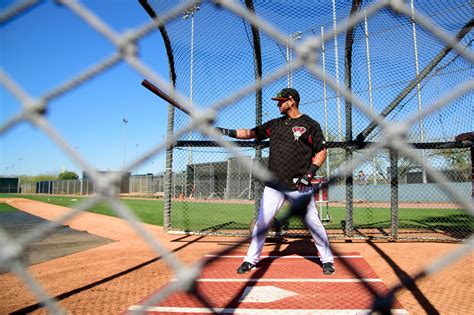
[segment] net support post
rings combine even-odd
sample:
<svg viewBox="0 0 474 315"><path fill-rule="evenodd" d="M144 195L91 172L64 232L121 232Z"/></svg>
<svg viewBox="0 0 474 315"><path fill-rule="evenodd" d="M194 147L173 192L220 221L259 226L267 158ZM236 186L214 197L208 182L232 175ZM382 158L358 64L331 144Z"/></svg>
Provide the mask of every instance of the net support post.
<svg viewBox="0 0 474 315"><path fill-rule="evenodd" d="M351 173L345 177L346 191L346 220L344 226L344 232L346 237L353 238L353 177ZM353 156L352 146L346 149L346 161L351 161Z"/></svg>
<svg viewBox="0 0 474 315"><path fill-rule="evenodd" d="M391 200L391 238L395 241L398 237L398 225L399 221L398 214L398 172L398 153L395 149L390 149L390 178Z"/></svg>

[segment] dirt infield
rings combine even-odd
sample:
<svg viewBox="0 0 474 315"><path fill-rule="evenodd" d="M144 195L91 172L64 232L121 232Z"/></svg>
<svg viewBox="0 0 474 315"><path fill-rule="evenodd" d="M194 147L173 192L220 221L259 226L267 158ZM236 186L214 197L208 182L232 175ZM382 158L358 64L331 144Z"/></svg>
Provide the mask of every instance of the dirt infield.
<svg viewBox="0 0 474 315"><path fill-rule="evenodd" d="M72 313L115 314L123 312L133 305L161 287L173 278L173 272L132 229L126 221L116 218L90 213L82 213L67 223L71 229L83 231L115 241L104 245L34 265L28 268L31 275L40 282L49 294L59 300L62 307ZM398 300L410 314L474 314L474 290L472 284L474 280L474 254L470 254L441 272L420 281L410 288L405 288L396 296ZM398 285L401 280L423 269L432 261L461 246L460 244L438 243L401 243L333 242L334 251L347 252L359 252L382 280L389 288ZM185 264L191 264L202 258L206 254L211 254L239 241L239 238L232 237L167 235L159 226L143 225L161 244L171 251ZM0 274L0 291L3 292L0 307L0 314L11 313L48 313L41 307L24 283L12 273ZM8 199L9 204L18 209L48 220L54 220L66 212L67 208L24 199ZM284 244L267 243L264 250L269 251L280 245L281 250L299 240L290 240ZM248 244L244 243L239 250L246 250Z"/></svg>

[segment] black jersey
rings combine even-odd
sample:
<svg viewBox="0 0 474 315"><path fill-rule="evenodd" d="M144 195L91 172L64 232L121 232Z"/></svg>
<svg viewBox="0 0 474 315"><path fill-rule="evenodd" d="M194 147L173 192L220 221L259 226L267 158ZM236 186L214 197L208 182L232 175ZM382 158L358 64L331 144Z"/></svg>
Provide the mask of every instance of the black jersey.
<svg viewBox="0 0 474 315"><path fill-rule="evenodd" d="M285 116L271 120L253 129L256 133L256 139L259 141L269 138L269 156L268 169L289 189L296 189L293 179L304 175L308 169L312 161L312 157L324 148L325 144L325 140L319 123L308 116L304 114L299 117L294 119Z"/></svg>

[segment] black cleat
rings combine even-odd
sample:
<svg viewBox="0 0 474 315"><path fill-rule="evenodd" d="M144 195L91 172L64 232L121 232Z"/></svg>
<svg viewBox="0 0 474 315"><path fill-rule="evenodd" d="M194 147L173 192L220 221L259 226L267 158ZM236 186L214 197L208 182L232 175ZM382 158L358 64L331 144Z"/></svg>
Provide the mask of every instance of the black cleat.
<svg viewBox="0 0 474 315"><path fill-rule="evenodd" d="M241 266L237 269L237 273L239 274L243 274L248 272L254 269L255 269L256 266L248 262L243 262Z"/></svg>
<svg viewBox="0 0 474 315"><path fill-rule="evenodd" d="M323 263L323 273L326 275L331 275L335 272L335 268L333 263L331 262L326 262L328 263Z"/></svg>

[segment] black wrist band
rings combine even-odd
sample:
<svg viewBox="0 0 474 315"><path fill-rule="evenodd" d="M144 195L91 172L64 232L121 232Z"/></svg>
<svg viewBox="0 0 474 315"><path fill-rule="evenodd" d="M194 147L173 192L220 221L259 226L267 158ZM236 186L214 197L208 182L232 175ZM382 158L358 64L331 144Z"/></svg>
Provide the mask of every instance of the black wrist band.
<svg viewBox="0 0 474 315"><path fill-rule="evenodd" d="M215 127L215 129L216 129L222 133L223 135L234 138L237 138L237 131L232 129L223 128L219 127Z"/></svg>
<svg viewBox="0 0 474 315"><path fill-rule="evenodd" d="M233 138L237 138L237 131L232 129L228 129L228 136Z"/></svg>
<svg viewBox="0 0 474 315"><path fill-rule="evenodd" d="M320 167L319 166L315 164L311 164L307 171L307 173L311 173L312 177L314 176L317 171Z"/></svg>

